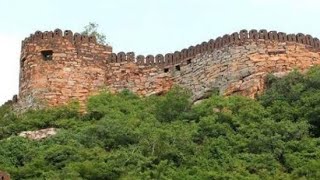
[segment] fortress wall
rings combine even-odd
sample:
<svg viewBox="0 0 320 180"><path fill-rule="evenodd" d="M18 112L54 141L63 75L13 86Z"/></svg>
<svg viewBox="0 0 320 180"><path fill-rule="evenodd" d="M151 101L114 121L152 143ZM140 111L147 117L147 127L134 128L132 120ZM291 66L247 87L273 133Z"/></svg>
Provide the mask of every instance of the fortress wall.
<svg viewBox="0 0 320 180"><path fill-rule="evenodd" d="M296 34L287 34L282 32L262 30L258 31L254 30L243 30L214 39L171 53L145 56L141 55L135 57L133 52L128 53L120 52L118 54L112 53L108 61L110 63L133 62L139 66L150 67L155 67L159 69L158 72L162 72L173 79L174 83L190 89L193 93L194 100L202 98L215 89L219 89L220 93L225 95L238 94L253 97L260 93L264 90L264 84L265 76L270 73L277 75L283 75L295 68L302 71L313 65L319 64L320 40L309 35L300 33ZM117 81L112 82L117 84Z"/></svg>
<svg viewBox="0 0 320 180"><path fill-rule="evenodd" d="M125 89L128 89L133 92L140 95L147 96L153 94L161 94L168 91L172 87L173 83L173 79L170 73L165 73L162 69L155 67L142 65L138 65L132 62L122 62L120 63L111 63L107 65L106 80L106 87L112 92L118 92Z"/></svg>
<svg viewBox="0 0 320 180"><path fill-rule="evenodd" d="M113 92L118 92L124 89L128 89L140 95L162 94L167 91L175 84L188 88L192 91L194 100L200 99L206 96L214 89L219 89L220 93L225 95L238 94L254 97L264 90L264 78L269 72L278 75L282 75L296 68L302 71L315 64L319 64L320 41L316 38L301 33L295 34L286 34L281 32L261 30L244 30L220 37L171 53L145 56L141 55L135 56L134 52L126 52L113 53L110 46L101 45L97 43L95 37L84 36L67 30L63 32L58 29L52 32L37 32L24 40L22 44L19 97L12 100L21 106L26 109L30 107L53 106L65 104L74 99L79 101L83 107L89 95L93 94L105 88Z"/></svg>
<svg viewBox="0 0 320 180"><path fill-rule="evenodd" d="M213 52L225 47L234 45L239 46L243 46L244 43L252 41L259 41L263 40L267 41L284 42L293 42L310 46L314 50L320 50L320 42L318 38L315 38L310 35L306 35L302 33L294 34L287 34L283 32L260 30L258 31L254 29L249 31L247 30L242 30L239 32L235 32L231 34L225 34L224 36L209 40L193 46L165 54L149 55L146 56L142 55L135 56L134 52L124 53L126 52L112 53L108 62L111 63L130 61L135 63L139 65L150 66L155 66L161 68L171 67L179 64L184 63L189 60L200 54Z"/></svg>
<svg viewBox="0 0 320 180"><path fill-rule="evenodd" d="M227 46L211 53L201 54L192 59L189 65L182 66L180 71L173 73L175 83L192 90L195 100L202 98L208 94L214 89L219 89L220 93L224 95L238 94L250 97L254 97L265 89L265 77L270 73L281 76L295 69L302 71L306 70L312 66L320 64L320 52L314 50L313 46L292 42L282 42L266 40L261 39L257 41L247 41L241 46Z"/></svg>

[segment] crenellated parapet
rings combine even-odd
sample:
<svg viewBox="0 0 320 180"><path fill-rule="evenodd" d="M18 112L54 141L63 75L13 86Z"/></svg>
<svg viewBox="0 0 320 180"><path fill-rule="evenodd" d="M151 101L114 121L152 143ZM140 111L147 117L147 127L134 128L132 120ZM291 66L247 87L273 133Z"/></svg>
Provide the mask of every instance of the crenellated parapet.
<svg viewBox="0 0 320 180"><path fill-rule="evenodd" d="M231 34L227 34L220 36L215 39L211 39L209 40L193 46L190 46L181 50L168 53L164 54L150 55L137 55L133 52L127 52L112 53L110 56L106 57L107 63L133 62L139 65L164 67L181 63L193 58L197 55L200 54L220 49L227 46L238 45L240 46L244 43L250 41L259 41L263 40L268 41L289 42L293 42L303 44L309 46L315 50L320 50L320 42L318 38L315 38L310 35L306 35L302 33L294 34L287 34L283 32L272 31L262 30L256 30L254 29L249 31L247 30L242 30L239 32L235 32ZM68 30L63 31L59 29L52 31L44 31L46 32L37 31L29 36L29 37L22 41L22 49L28 43L36 43L42 40L53 40L66 39L76 46L89 43L97 44L97 40L95 36L90 36L82 35L79 33L73 33L72 31ZM107 47L111 49L108 45Z"/></svg>
<svg viewBox="0 0 320 180"><path fill-rule="evenodd" d="M181 63L191 59L195 57L196 55L217 50L227 46L237 45L240 46L246 42L251 41L268 41L289 42L293 42L303 44L311 47L316 51L320 49L320 42L318 38L315 38L310 35L306 35L302 33L294 34L287 34L283 32L272 31L262 30L258 31L254 29L249 31L247 30L242 30L239 32L235 32L231 34L227 34L221 37L217 37L216 39L211 39L200 44L195 45L172 53L152 55L137 55L136 57L134 52L124 53L126 52L112 53L107 62L114 63L128 61L137 63L138 65L153 66L164 67L173 65Z"/></svg>
<svg viewBox="0 0 320 180"><path fill-rule="evenodd" d="M22 49L26 43L32 43L43 40L58 40L62 38L66 39L73 43L73 44L78 45L85 43L92 43L96 44L97 42L97 40L95 36L92 36L82 35L79 33L74 33L70 30L65 30L64 33L61 29L57 29L53 31L44 31L46 32L37 31L33 34L26 38L22 41Z"/></svg>
<svg viewBox="0 0 320 180"><path fill-rule="evenodd" d="M30 59L26 58L26 56L31 55L38 56L38 58L34 58L33 62L35 63L36 59L39 60L41 59L41 53L44 59L46 58L43 56L50 56L57 59L61 56L65 55L72 56L74 52L79 59L87 59L101 62L105 62L107 58L112 51L112 47L107 45L101 44L97 42L96 36L92 36L82 35L79 33L74 33L70 30L65 30L64 33L61 29L57 29L53 31L44 31L46 32L37 31L26 38L22 41L21 56L21 68L26 64L30 63ZM70 60L69 56L67 59ZM37 64L40 62L38 61Z"/></svg>

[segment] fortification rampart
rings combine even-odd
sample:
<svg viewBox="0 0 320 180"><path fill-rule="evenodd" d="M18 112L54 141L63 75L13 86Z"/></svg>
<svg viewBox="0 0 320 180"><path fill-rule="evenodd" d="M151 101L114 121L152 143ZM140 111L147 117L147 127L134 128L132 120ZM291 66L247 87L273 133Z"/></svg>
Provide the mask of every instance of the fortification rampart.
<svg viewBox="0 0 320 180"><path fill-rule="evenodd" d="M319 39L301 33L295 34L286 34L281 32L261 30L245 30L220 37L171 53L145 56L141 55L136 56L133 52L123 53L125 52L112 53L112 47L96 43L95 37L83 36L77 33L73 34L70 30L63 32L58 29L53 32L37 32L24 40L22 44L20 80L18 103L22 107L26 108L30 107L53 106L67 103L74 99L79 100L82 104L87 100L88 96L106 88L113 92L128 89L141 95L160 94L166 92L175 84L188 88L194 93L193 99L200 99L213 89L218 88L222 94L232 94L237 93L252 97L264 89L263 79L267 73L279 74L288 72L295 68L302 70L306 69L315 64L320 64L319 55L320 44Z"/></svg>
<svg viewBox="0 0 320 180"><path fill-rule="evenodd" d="M287 34L282 32L262 30L259 31L255 30L241 30L239 33L237 32L230 34L232 35L227 34L221 37L217 37L216 39L212 39L207 42L206 41L196 45L185 48L179 51L175 51L174 53L151 55L143 56L145 55L139 55L135 57L135 53L131 52L127 53L123 52L116 53L112 53L108 61L112 63L119 62L129 61L137 63L139 65L152 66L165 67L175 65L191 59L195 57L196 55L217 50L222 48L226 46L235 46L233 45L241 46L245 43L249 41L257 41L261 40L283 42L293 42L303 44L309 46L315 50L318 50L320 47L320 42L318 38L314 38L310 35L304 35L303 33L293 34Z"/></svg>

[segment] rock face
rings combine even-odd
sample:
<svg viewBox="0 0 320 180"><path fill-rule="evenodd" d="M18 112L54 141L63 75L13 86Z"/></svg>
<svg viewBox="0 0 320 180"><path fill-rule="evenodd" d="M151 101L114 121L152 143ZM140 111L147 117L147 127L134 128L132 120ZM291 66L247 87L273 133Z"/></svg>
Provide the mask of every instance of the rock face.
<svg viewBox="0 0 320 180"><path fill-rule="evenodd" d="M140 95L162 94L169 90L173 85L179 85L189 89L193 92L193 99L196 100L208 95L214 89L218 89L221 94L226 95L237 94L254 97L265 89L264 80L267 74L271 73L282 75L296 69L303 71L315 65L320 64L320 44L319 40L308 35L299 34L295 35L263 30L259 31L253 30L249 31L243 30L239 33L235 33L190 47L173 53L144 56L140 55L136 57L132 52L127 53L121 52L117 54L112 53L112 47L103 45L97 43L94 37L83 36L67 31L63 32L58 29L53 32L37 32L24 40L22 44L19 95L16 107L21 109L36 108L65 104L73 100L79 101L83 108L87 98L103 89L107 89L113 92L128 89Z"/></svg>
<svg viewBox="0 0 320 180"><path fill-rule="evenodd" d="M56 135L57 131L57 129L53 128L46 128L48 129L43 129L35 131L24 131L19 134L19 136L27 138L33 140L39 140L44 139L51 136Z"/></svg>

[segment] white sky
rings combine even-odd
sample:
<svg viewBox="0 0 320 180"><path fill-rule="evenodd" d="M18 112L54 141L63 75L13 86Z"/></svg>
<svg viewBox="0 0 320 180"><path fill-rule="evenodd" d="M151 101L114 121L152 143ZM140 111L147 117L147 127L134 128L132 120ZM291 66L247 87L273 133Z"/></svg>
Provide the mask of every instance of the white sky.
<svg viewBox="0 0 320 180"><path fill-rule="evenodd" d="M87 1L69 0L0 0L0 99L0 105L18 93L19 61L21 40L37 30L54 30L55 28L70 29L74 32L81 31L88 22L95 22L99 24L101 32L107 35L107 40L114 47L114 51L134 51L138 54L150 54L165 53L177 50L229 33L243 29L259 29L276 30L291 33L296 33L300 32L313 35L315 37L320 37L320 0L111 0L93 0Z"/></svg>

